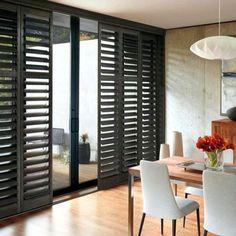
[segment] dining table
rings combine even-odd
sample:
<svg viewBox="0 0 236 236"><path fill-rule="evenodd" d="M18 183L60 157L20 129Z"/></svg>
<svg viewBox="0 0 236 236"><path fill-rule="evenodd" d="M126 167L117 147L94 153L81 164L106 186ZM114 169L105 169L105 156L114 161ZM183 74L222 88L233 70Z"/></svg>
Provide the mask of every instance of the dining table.
<svg viewBox="0 0 236 236"><path fill-rule="evenodd" d="M155 161L155 162L162 163L167 165L169 174L170 180L173 180L185 183L194 184L196 184L200 186L202 185L202 171L196 170L188 170L185 168L180 167L180 164L187 161L192 161L202 163L204 159L185 157L173 156L175 157L170 157ZM134 231L133 227L134 205L134 184L135 178L140 178L140 166L133 166L135 167L130 167L128 171L129 174L128 179L128 236L133 236Z"/></svg>

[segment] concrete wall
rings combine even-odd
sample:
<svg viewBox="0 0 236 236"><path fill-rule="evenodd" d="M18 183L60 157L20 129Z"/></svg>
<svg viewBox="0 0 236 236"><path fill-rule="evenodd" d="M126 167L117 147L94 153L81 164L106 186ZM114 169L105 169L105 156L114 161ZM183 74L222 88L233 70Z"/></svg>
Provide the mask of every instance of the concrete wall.
<svg viewBox="0 0 236 236"><path fill-rule="evenodd" d="M208 26L203 26L179 29L168 30L166 36L166 142L171 144L172 140L172 131L176 130L183 133L184 155L187 156L202 156L202 152L201 152L195 148L196 139L200 136L211 133L211 121L215 119L220 119L220 105L221 61L212 61L201 59L190 52L189 47L195 42L205 37L219 34L218 33L218 25L210 25ZM236 23L227 23L221 25L221 33L227 35L236 35Z"/></svg>
<svg viewBox="0 0 236 236"><path fill-rule="evenodd" d="M70 130L70 88L71 90L70 83L70 63L71 65L70 56L70 43L64 43L62 44L57 44L53 45L53 128L59 128L64 129L65 137L65 144L68 146L70 142L70 134L69 136Z"/></svg>
<svg viewBox="0 0 236 236"><path fill-rule="evenodd" d="M97 161L97 130L98 108L98 49L98 39L93 40L86 40L80 42L80 80L79 97L80 95L79 107L80 111L79 112L79 129L80 131L79 136L83 133L87 133L89 137L89 141L91 149L91 156L90 161Z"/></svg>
<svg viewBox="0 0 236 236"><path fill-rule="evenodd" d="M90 146L91 146L91 161L97 161L97 85L98 67L97 63L98 43L98 39L94 40L89 40L81 41L80 46L80 83L79 94L80 98L79 105L79 136L83 133L88 133ZM70 43L65 43L63 44L59 44L53 45L53 120L53 127L64 129L65 135L65 144L68 146L70 142L69 138L70 138L70 91L71 87L70 80Z"/></svg>

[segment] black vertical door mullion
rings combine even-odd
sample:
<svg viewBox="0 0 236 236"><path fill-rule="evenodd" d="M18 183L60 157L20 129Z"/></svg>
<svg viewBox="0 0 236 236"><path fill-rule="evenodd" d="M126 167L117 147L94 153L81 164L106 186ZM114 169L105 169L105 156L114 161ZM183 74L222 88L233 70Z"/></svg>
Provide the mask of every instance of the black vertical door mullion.
<svg viewBox="0 0 236 236"><path fill-rule="evenodd" d="M50 177L49 184L49 188L50 202L54 201L53 200L53 159L52 161L53 155L53 145L52 140L53 120L53 90L52 92L53 86L53 41L53 20L52 13L50 13L49 18L49 72L50 76L49 83L49 91L50 89L49 96L49 143L48 141L49 147L48 145L49 151L49 179Z"/></svg>
<svg viewBox="0 0 236 236"><path fill-rule="evenodd" d="M122 86L123 88L123 80L122 82L123 74L123 67L122 63L123 59L123 47L122 49L123 33L121 29L122 28L117 27L116 29L119 33L118 38L118 49L117 47L118 55L117 77L116 82L116 97L115 95L116 106L114 111L116 126L116 130L117 144L114 149L116 154L118 167L119 175L117 179L118 184L121 181L123 170L123 141L123 95L124 97Z"/></svg>
<svg viewBox="0 0 236 236"><path fill-rule="evenodd" d="M98 136L97 143L98 161L97 170L98 186L98 188L100 184L102 186L100 173L102 172L102 166L100 165L101 155L101 149L102 141L100 137L101 133L101 127L102 129L101 122L101 96L102 98L101 91L101 54L102 28L102 24L98 24L98 70L97 74L98 82L97 88L98 94L98 98L97 107L98 113L97 118L98 116L98 120L97 125L98 123L97 130L97 138Z"/></svg>
<svg viewBox="0 0 236 236"><path fill-rule="evenodd" d="M23 137L24 135L24 131L25 127L24 122L24 111L25 113L24 104L24 99L25 95L24 90L25 90L24 75L23 64L24 66L24 14L22 10L22 8L20 8L19 26L20 30L19 37L20 35L20 47L19 51L20 55L19 54L20 60L20 78L19 87L20 93L19 102L20 110L19 108L20 123L20 127L19 131L20 137L20 150L19 157L20 161L19 172L19 180L20 180L19 184L20 202L19 201L20 207L20 212L22 209L22 204L24 200L24 195L23 191L24 187L24 157L23 159L24 153L24 148L25 142Z"/></svg>
<svg viewBox="0 0 236 236"><path fill-rule="evenodd" d="M21 29L21 13L19 5L17 8L18 15L17 18L17 32L18 30L17 37L18 41L17 46L18 46L17 53L17 98L17 115L18 113L17 120L18 124L17 125L17 132L19 136L20 138L21 136L22 129L21 116L21 112L22 102L23 96L21 96L22 89L21 73L21 54L22 56L21 49L22 51L21 42L22 42L21 37L22 34ZM21 188L22 184L20 171L21 169L21 163L20 158L22 151L22 140L23 139L19 138L17 140L18 149L17 153L18 157L18 163L17 168L18 172L17 177L18 187L17 185L18 199L18 212L22 211L21 210Z"/></svg>
<svg viewBox="0 0 236 236"><path fill-rule="evenodd" d="M19 13L17 7L9 4L0 3L0 43L1 41L0 50L0 217L4 217L15 214L19 212L19 179L18 177L19 173L19 137L18 133L19 129L19 118L17 113L19 112L19 104L18 100L19 92L18 88L19 78L19 62L18 53L19 47L18 43L19 37L19 32L18 21Z"/></svg>
<svg viewBox="0 0 236 236"><path fill-rule="evenodd" d="M78 182L79 170L78 166L79 154L79 144L78 146L79 140L78 134L79 126L79 92L78 94L79 88L79 44L80 28L79 19L76 17L71 17L71 127L71 155L70 176L71 188L73 189L77 189L78 187Z"/></svg>

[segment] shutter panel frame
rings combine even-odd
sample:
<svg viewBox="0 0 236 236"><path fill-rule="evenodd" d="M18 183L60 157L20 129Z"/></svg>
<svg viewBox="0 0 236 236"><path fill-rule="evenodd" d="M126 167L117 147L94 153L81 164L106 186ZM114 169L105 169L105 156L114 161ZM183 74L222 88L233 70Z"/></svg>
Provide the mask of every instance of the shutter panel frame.
<svg viewBox="0 0 236 236"><path fill-rule="evenodd" d="M143 33L141 37L141 66L142 70L141 74L142 78L142 136L142 159L151 160L157 160L159 155L159 134L158 130L159 124L158 116L159 117L157 110L159 106L159 91L158 93L159 82L157 76L157 64L158 66L157 53L158 50L157 45L157 40L155 35L152 35Z"/></svg>

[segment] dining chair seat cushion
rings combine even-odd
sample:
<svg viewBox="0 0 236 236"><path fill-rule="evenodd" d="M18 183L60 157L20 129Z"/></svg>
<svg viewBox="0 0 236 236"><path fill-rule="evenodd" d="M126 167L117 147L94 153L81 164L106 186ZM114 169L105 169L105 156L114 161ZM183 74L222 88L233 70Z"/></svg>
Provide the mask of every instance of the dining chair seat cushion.
<svg viewBox="0 0 236 236"><path fill-rule="evenodd" d="M188 199L187 199L180 197L175 197L176 202L179 208L183 213L184 216L189 214L199 208L199 204L195 201Z"/></svg>
<svg viewBox="0 0 236 236"><path fill-rule="evenodd" d="M180 185L185 186L186 184L186 183L182 181L175 180L171 180L169 181L173 184L177 184L175 185L182 186Z"/></svg>

